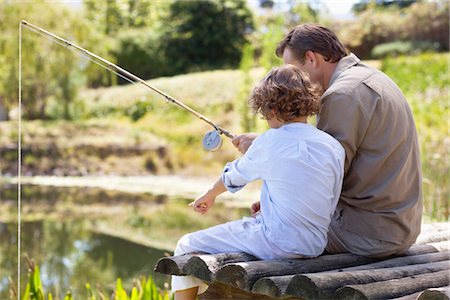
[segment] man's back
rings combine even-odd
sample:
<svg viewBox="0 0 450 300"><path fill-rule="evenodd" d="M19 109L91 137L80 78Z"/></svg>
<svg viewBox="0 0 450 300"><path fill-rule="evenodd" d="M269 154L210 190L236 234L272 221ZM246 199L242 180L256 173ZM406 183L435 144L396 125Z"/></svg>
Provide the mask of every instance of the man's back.
<svg viewBox="0 0 450 300"><path fill-rule="evenodd" d="M330 86L322 96L322 104L317 127L327 132L340 141L346 151L345 174L339 205L342 217L342 228L362 236L399 245L399 249L411 246L419 233L422 213L420 157L416 131L411 111L399 88L384 74L359 62L356 56L350 55L341 59L330 81Z"/></svg>

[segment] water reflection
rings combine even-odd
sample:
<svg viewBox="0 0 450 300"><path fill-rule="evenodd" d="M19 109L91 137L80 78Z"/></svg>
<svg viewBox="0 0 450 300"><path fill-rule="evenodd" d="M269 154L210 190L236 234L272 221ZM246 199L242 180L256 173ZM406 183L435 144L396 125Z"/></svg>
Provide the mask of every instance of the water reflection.
<svg viewBox="0 0 450 300"><path fill-rule="evenodd" d="M168 280L167 276L152 273L153 268L157 260L164 255L163 251L136 244L117 238L91 232L87 230L89 221L69 222L35 221L23 223L21 227L21 238L23 254L34 259L41 269L41 277L46 293L50 292L61 298L71 287L75 297L80 298L86 294L85 284L89 283L95 288L98 284L108 295L112 292L116 278L121 277L127 290L131 290L132 281L143 275L153 275L159 286L163 286L164 282ZM0 299L8 299L8 275L15 275L3 271L15 269L17 262L17 252L14 241L15 235L14 224L8 224L0 223L2 230L0 235L1 241L0 252L2 273L0 278L1 286ZM23 283L25 283L27 266L23 260L21 270Z"/></svg>
<svg viewBox="0 0 450 300"><path fill-rule="evenodd" d="M23 293L27 278L27 265L23 258L26 254L39 265L45 292L62 299L67 290L72 289L74 295L78 300L86 297L85 283L89 283L96 290L99 285L104 295L110 295L118 277L122 278L125 288L130 292L133 281L143 275L153 275L157 284L162 288L169 278L158 273L153 274L153 268L158 259L165 255L164 251L142 245L150 245L167 249L173 249L177 241L183 234L222 223L249 214L246 209L224 208L223 203L218 203L210 213L201 217L187 206L191 199L144 193L130 193L83 187L59 187L28 185L22 185L21 264L21 288ZM0 299L9 299L9 276L17 280L17 187L10 185L1 185L0 181ZM125 240L111 236L124 236Z"/></svg>
<svg viewBox="0 0 450 300"><path fill-rule="evenodd" d="M94 188L62 188L28 185L22 185L21 264L21 289L23 293L28 277L25 256L33 259L40 267L45 293L49 292L61 299L70 288L79 299L86 294L85 283L90 283L93 288L100 286L106 295L112 292L116 278L121 276L125 286L129 291L133 280L143 275L151 275L155 262L164 255L163 251L142 246L116 238L96 233L92 233L90 229L101 216L108 212L108 208L149 206L153 204L162 205L167 197L144 194L134 194L103 190ZM17 186L0 183L0 299L9 299L9 289L17 287L17 245ZM167 278L159 274L154 274L157 284L162 287ZM11 284L9 278L13 279L15 283ZM108 216L116 212L113 210Z"/></svg>
<svg viewBox="0 0 450 300"><path fill-rule="evenodd" d="M9 297L8 288L9 290L9 277L13 278L17 278L17 224L10 224L0 223L0 299L8 299Z"/></svg>

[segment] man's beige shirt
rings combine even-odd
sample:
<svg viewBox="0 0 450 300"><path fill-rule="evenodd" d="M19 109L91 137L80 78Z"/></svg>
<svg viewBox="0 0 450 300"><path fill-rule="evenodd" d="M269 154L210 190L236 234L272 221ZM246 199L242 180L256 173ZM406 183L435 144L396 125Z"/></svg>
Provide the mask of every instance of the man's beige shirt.
<svg viewBox="0 0 450 300"><path fill-rule="evenodd" d="M339 61L330 81L330 86L322 96L322 103L317 126L340 141L346 152L344 181L339 203L342 214L343 227L347 230L371 238L392 242L400 245L414 242L420 231L422 208L421 181L421 165L416 131L412 113L405 98L396 84L383 73L362 63L354 54L350 54Z"/></svg>

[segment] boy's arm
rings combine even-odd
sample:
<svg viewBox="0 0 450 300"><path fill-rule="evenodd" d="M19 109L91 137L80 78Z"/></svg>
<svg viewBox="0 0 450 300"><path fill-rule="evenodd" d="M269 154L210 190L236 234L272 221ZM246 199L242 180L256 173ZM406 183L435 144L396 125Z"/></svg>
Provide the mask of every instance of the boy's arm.
<svg viewBox="0 0 450 300"><path fill-rule="evenodd" d="M203 214L207 212L214 204L215 198L227 190L224 185L220 176L218 179L213 186L213 187L203 194L198 197L191 203L188 205L193 206L193 210Z"/></svg>

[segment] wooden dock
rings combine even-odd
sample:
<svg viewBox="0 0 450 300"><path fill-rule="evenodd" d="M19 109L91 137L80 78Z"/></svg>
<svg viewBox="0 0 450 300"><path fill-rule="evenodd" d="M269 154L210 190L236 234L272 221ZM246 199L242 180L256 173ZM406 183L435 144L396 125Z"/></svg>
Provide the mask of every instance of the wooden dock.
<svg viewBox="0 0 450 300"><path fill-rule="evenodd" d="M263 261L244 253L194 254L166 257L159 260L155 268L157 272L173 275L191 275L209 283L209 289L198 299L259 299L263 300L276 299L400 299L405 300L420 299L450 299L450 223L423 224L421 234L414 245L403 255L380 260L349 254L324 255L311 259L296 259Z"/></svg>

